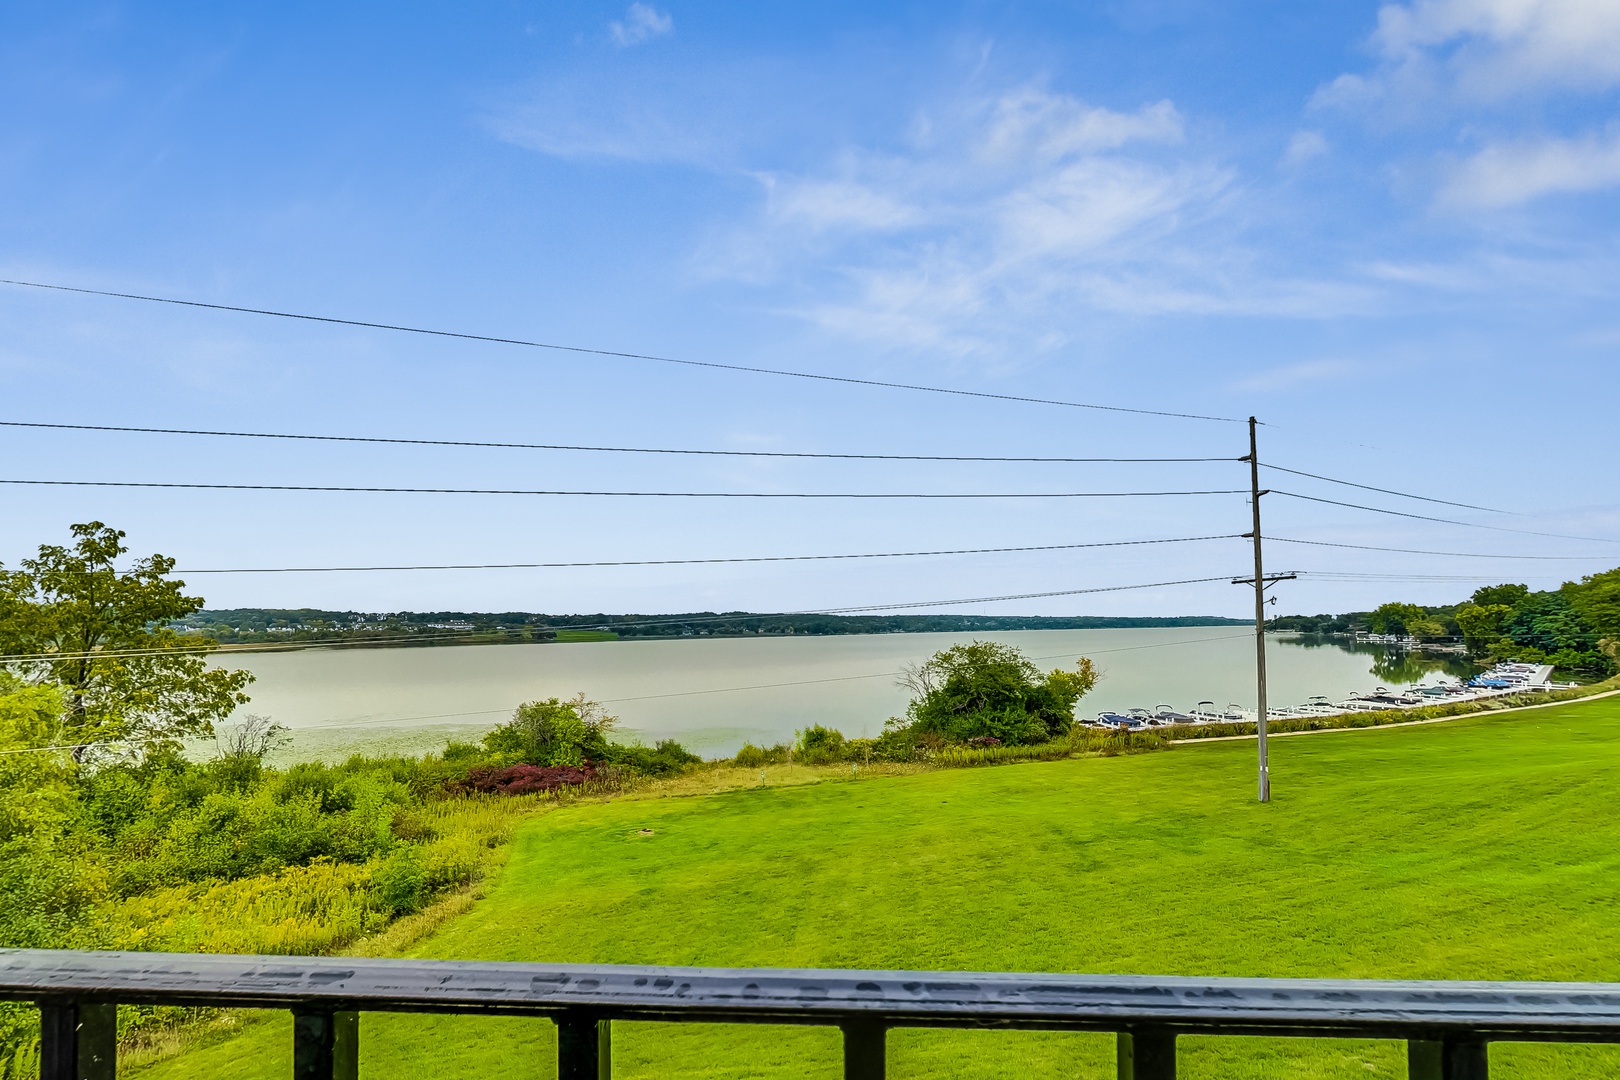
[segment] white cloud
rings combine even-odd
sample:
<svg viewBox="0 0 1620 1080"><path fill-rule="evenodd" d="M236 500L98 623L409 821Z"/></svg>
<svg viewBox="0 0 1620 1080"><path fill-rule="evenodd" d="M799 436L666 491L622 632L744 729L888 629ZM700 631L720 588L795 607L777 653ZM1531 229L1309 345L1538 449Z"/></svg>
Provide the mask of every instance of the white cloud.
<svg viewBox="0 0 1620 1080"><path fill-rule="evenodd" d="M1529 92L1605 90L1620 83L1620 5L1611 0L1416 0L1382 6L1370 43L1380 60L1373 72L1342 74L1316 92L1315 105L1378 111L1387 117L1407 121L1433 119L1438 104L1495 103Z"/></svg>
<svg viewBox="0 0 1620 1080"><path fill-rule="evenodd" d="M845 229L860 231L893 231L915 224L924 216L917 208L862 183L839 180L779 181L774 175L761 178L772 194L770 213L779 221L796 223L814 231Z"/></svg>
<svg viewBox="0 0 1620 1080"><path fill-rule="evenodd" d="M1620 82L1620 5L1610 0L1418 0L1409 4L1389 4L1380 10L1374 41L1388 62L1405 65L1435 62L1468 96L1491 99L1540 84L1602 89Z"/></svg>
<svg viewBox="0 0 1620 1080"><path fill-rule="evenodd" d="M673 18L667 13L662 13L650 5L639 2L631 4L623 20L610 22L609 31L615 43L622 47L637 45L653 38L671 33L673 29Z"/></svg>
<svg viewBox="0 0 1620 1080"><path fill-rule="evenodd" d="M839 336L985 362L1055 347L1098 311L1144 315L1175 313L1281 313L1306 317L1366 309L1375 290L1364 284L1268 280L1249 265L1251 254L1238 237L1242 215L1230 212L1240 196L1230 168L1184 148L1187 122L1168 100L1119 111L1029 85L998 94L939 105L914 121L901 148L881 152L847 148L818 169L763 177L767 196L754 220L731 229L704 252L699 269L708 276L766 287L789 282L814 297L785 311Z"/></svg>
<svg viewBox="0 0 1620 1080"><path fill-rule="evenodd" d="M1285 166L1296 167L1316 158L1326 155L1330 149L1328 141L1322 132L1315 130L1300 130L1294 134L1281 160Z"/></svg>
<svg viewBox="0 0 1620 1080"><path fill-rule="evenodd" d="M1167 100L1146 106L1133 113L1123 113L1104 108L1087 106L1071 97L1051 94L1033 86L1003 95L996 102L982 150L985 157L993 161L1056 160L1072 154L1112 150L1134 141L1177 143L1183 138L1183 121L1172 103Z"/></svg>
<svg viewBox="0 0 1620 1080"><path fill-rule="evenodd" d="M1234 384L1233 389L1242 392L1274 392L1291 388L1299 385L1340 379L1356 373L1356 366L1342 360L1323 359L1286 365L1259 373Z"/></svg>
<svg viewBox="0 0 1620 1080"><path fill-rule="evenodd" d="M1515 119L1524 117L1522 98L1544 99L1553 94L1590 96L1620 87L1620 3L1615 0L1411 0L1383 5L1371 43L1380 61L1369 73L1345 73L1319 89L1312 104L1344 108L1386 121L1419 126L1466 118L1457 135L1480 149L1459 162L1441 157L1426 165L1398 170L1408 176L1426 174L1438 178L1438 202L1451 208L1490 209L1522 204L1545 195L1594 191L1620 184L1620 131L1555 134L1539 123L1511 135Z"/></svg>
<svg viewBox="0 0 1620 1080"><path fill-rule="evenodd" d="M1520 204L1548 194L1589 192L1620 185L1620 128L1611 128L1606 134L1570 139L1548 137L1489 145L1456 168L1440 193L1443 203L1462 208L1497 208Z"/></svg>

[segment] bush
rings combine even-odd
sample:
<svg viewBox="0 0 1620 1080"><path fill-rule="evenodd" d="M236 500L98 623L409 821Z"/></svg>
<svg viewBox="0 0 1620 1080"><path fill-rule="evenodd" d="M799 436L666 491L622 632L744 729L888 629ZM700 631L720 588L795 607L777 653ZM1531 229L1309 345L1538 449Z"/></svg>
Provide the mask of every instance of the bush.
<svg viewBox="0 0 1620 1080"><path fill-rule="evenodd" d="M662 777L679 773L691 765L701 763L701 758L691 753L675 740L661 740L652 748L638 745L634 746L608 745L606 760L610 764L631 769L645 775Z"/></svg>
<svg viewBox="0 0 1620 1080"><path fill-rule="evenodd" d="M901 684L914 693L907 712L914 738L932 734L947 744L965 744L974 739L991 739L1006 745L1035 745L1065 736L1072 725L1075 703L1094 686L1098 674L1088 659L1080 658L1075 671L1053 670L1043 676L1019 649L993 642L978 641L940 651L924 664L907 669Z"/></svg>
<svg viewBox="0 0 1620 1080"><path fill-rule="evenodd" d="M483 738L486 750L506 763L539 766L583 767L589 762L606 760L609 754L608 735L618 723L617 718L606 714L600 706L580 694L566 703L556 698L524 704L517 709L512 720L492 730Z"/></svg>
<svg viewBox="0 0 1620 1080"><path fill-rule="evenodd" d="M547 767L521 764L504 768L489 766L474 767L457 787L461 791L519 795L545 791L553 791L564 787L582 785L597 778L598 772L592 767L558 766Z"/></svg>
<svg viewBox="0 0 1620 1080"><path fill-rule="evenodd" d="M411 845L403 845L373 870L370 882L371 889L381 907L391 916L413 913L421 908L430 890L430 884L419 849Z"/></svg>
<svg viewBox="0 0 1620 1080"><path fill-rule="evenodd" d="M807 765L827 764L843 761L846 755L845 738L841 732L814 723L809 727L797 732L796 753L800 762Z"/></svg>
<svg viewBox="0 0 1620 1080"><path fill-rule="evenodd" d="M747 768L757 768L772 764L782 764L788 762L790 757L790 747L786 744L777 744L768 748L761 748L746 742L733 759L736 765Z"/></svg>

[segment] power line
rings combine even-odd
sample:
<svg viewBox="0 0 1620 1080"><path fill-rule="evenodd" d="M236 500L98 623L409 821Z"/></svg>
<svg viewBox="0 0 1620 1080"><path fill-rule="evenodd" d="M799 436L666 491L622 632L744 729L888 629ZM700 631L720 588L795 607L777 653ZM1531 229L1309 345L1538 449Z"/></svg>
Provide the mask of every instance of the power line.
<svg viewBox="0 0 1620 1080"><path fill-rule="evenodd" d="M1406 553L1453 557L1485 559L1554 561L1591 561L1610 558L1605 556L1570 556L1469 553L1423 549L1415 549L1306 540L1268 536L1266 541L1335 548L1396 553Z"/></svg>
<svg viewBox="0 0 1620 1080"><path fill-rule="evenodd" d="M1067 596L1102 593L1230 580L1230 575L1149 583L1145 584L1025 593L962 599L848 607L810 612L807 614L836 614L872 612L921 607L949 606L1002 601Z"/></svg>
<svg viewBox="0 0 1620 1080"><path fill-rule="evenodd" d="M1143 540L964 549L844 554L679 559L479 564L334 566L300 567L174 569L174 574L307 573L406 571L484 570L734 564L899 558L1054 551L1183 543L1241 538L1238 533L1206 536Z"/></svg>
<svg viewBox="0 0 1620 1080"><path fill-rule="evenodd" d="M733 615L700 615L663 619L599 623L589 627L532 626L500 628L500 632L511 633L541 629L582 629L639 628L824 615L855 614L916 608L967 605L1000 601L1107 593L1230 580L1230 575L1126 585L954 599L829 608L776 613L740 613ZM217 645L199 646L189 648L139 649L75 653L51 652L28 654L0 655L0 663L34 662L39 663L86 659L123 659L160 655L207 654L220 652ZM400 646L414 641L433 640L431 636L366 640L342 639L296 642L251 649L227 649L222 652L280 651L341 645L360 646ZM470 635L463 633L444 637L466 640Z"/></svg>
<svg viewBox="0 0 1620 1080"><path fill-rule="evenodd" d="M1376 581L1404 581L1421 582L1497 580L1497 575L1470 574L1466 575L1375 573L1367 573L1323 571L1310 573L1313 580Z"/></svg>
<svg viewBox="0 0 1620 1080"><path fill-rule="evenodd" d="M782 499L958 499L1167 497L1244 494L1240 489L1169 491L993 493L865 493L703 492L433 488L365 486L89 481L0 479L0 484L14 485L195 490L280 491L345 493L495 495L526 496L595 496L618 497Z"/></svg>
<svg viewBox="0 0 1620 1080"><path fill-rule="evenodd" d="M204 436L252 439L502 449L571 451L634 454L806 459L1035 463L1179 463L1228 462L1238 460L1232 457L1182 457L1160 458L1121 457L1079 457L838 453L601 446L562 444L539 444L467 440L255 432L202 429L159 428L118 425L94 425L0 420L0 427L57 430Z"/></svg>
<svg viewBox="0 0 1620 1080"><path fill-rule="evenodd" d="M0 284L169 305L429 336L702 368L949 395L1141 415L1236 423L1234 418L1000 394L787 370L703 361L480 334L426 328L346 318L299 313L9 279L0 279Z"/></svg>
<svg viewBox="0 0 1620 1080"><path fill-rule="evenodd" d="M1580 536L1517 529L1435 517L1355 504L1273 489L1271 493L1313 502L1418 520L1449 524L1479 529L1553 538L1608 543L1620 543L1617 539Z"/></svg>
<svg viewBox="0 0 1620 1080"><path fill-rule="evenodd" d="M1425 502L1515 516L1524 516L1518 512L1468 504L1440 499L1348 481L1269 464L1262 462L1260 467L1272 470L1331 483Z"/></svg>

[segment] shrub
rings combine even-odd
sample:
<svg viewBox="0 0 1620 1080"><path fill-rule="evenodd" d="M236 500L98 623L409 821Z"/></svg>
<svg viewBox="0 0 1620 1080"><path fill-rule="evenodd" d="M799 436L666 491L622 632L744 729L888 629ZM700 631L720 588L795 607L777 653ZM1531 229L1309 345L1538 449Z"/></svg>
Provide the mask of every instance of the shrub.
<svg viewBox="0 0 1620 1080"><path fill-rule="evenodd" d="M421 908L430 890L430 883L419 849L412 845L402 845L372 871L370 886L380 906L391 916L413 913Z"/></svg>
<svg viewBox="0 0 1620 1080"><path fill-rule="evenodd" d="M907 712L914 737L930 733L949 744L962 744L974 739L994 739L1003 745L1035 745L1066 735L1073 722L1074 705L1096 683L1097 673L1089 660L1080 658L1075 671L1053 670L1043 676L1019 649L993 642L977 641L940 651L927 662L906 670L901 684L914 693Z"/></svg>
<svg viewBox="0 0 1620 1080"><path fill-rule="evenodd" d="M653 747L608 744L606 760L609 764L629 768L646 775L655 776L666 776L678 773L702 760L696 755L691 753L675 740L661 740Z"/></svg>
<svg viewBox="0 0 1620 1080"><path fill-rule="evenodd" d="M473 767L457 787L460 791L518 795L544 791L553 791L563 787L581 785L598 777L597 771L589 766L553 766L547 767L521 764L503 768L489 766Z"/></svg>
<svg viewBox="0 0 1620 1080"><path fill-rule="evenodd" d="M504 764L523 764L541 766L583 767L588 761L604 761L609 755L607 736L617 724L617 718L607 715L600 706L580 694L566 702L556 698L524 704L517 709L511 721L496 728L485 736L484 745L487 751L501 759Z"/></svg>
<svg viewBox="0 0 1620 1080"><path fill-rule="evenodd" d="M845 760L845 737L837 730L814 724L809 727L797 732L796 754L801 762L807 765L827 764Z"/></svg>
<svg viewBox="0 0 1620 1080"><path fill-rule="evenodd" d="M757 768L771 764L782 764L788 762L790 747L786 744L777 744L768 748L762 748L746 742L733 759L736 765L747 768Z"/></svg>

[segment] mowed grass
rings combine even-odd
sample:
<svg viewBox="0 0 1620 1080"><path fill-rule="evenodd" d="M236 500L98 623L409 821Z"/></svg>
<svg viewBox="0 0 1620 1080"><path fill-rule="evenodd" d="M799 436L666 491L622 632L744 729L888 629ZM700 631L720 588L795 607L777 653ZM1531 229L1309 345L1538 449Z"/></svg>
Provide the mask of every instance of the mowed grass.
<svg viewBox="0 0 1620 1080"><path fill-rule="evenodd" d="M1620 981L1620 698L1407 729L1336 732L1273 742L1274 803L1253 802L1253 742L1182 746L1169 752L759 789L705 797L630 800L563 807L521 827L509 862L487 898L414 951L424 957L583 962L1272 976ZM837 1033L817 1029L616 1024L615 1077L837 1077L841 1070ZM373 1015L361 1022L364 1076L552 1077L555 1031L547 1021ZM1095 1034L891 1032L891 1077L1112 1077L1112 1040ZM1387 1042L1184 1038L1181 1075L1193 1078L1404 1077L1404 1046ZM137 1073L143 1078L282 1077L289 1071L290 1025L281 1016ZM1609 1048L1496 1045L1492 1076L1582 1078L1620 1075L1620 1052Z"/></svg>

